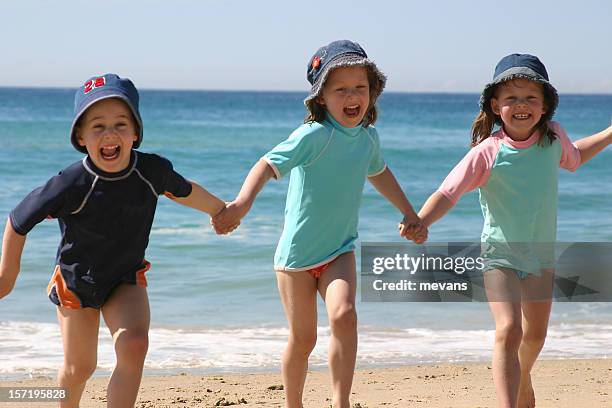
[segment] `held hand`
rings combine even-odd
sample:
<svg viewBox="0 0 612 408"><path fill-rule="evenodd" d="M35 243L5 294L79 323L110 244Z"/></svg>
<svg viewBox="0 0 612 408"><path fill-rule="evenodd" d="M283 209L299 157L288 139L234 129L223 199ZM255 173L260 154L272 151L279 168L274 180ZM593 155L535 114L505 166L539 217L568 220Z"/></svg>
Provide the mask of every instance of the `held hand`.
<svg viewBox="0 0 612 408"><path fill-rule="evenodd" d="M226 207L219 213L215 216L211 218L211 223L214 229L217 234L227 234L235 230L240 224L240 220L247 214L248 208L244 205L236 201L226 203Z"/></svg>
<svg viewBox="0 0 612 408"><path fill-rule="evenodd" d="M237 197L234 201L227 203L225 209L211 218L211 223L217 234L226 234L234 230L240 224L240 220L248 213L258 193L270 178L274 177L274 171L270 165L261 158L249 172Z"/></svg>
<svg viewBox="0 0 612 408"><path fill-rule="evenodd" d="M405 215L402 220L399 224L398 227L400 235L401 236L412 240L416 231L418 224L420 223L420 219L415 215Z"/></svg>
<svg viewBox="0 0 612 408"><path fill-rule="evenodd" d="M422 244L427 240L428 236L428 229L422 224L421 220L417 217L411 217L405 216L398 226L399 232L401 236L413 241L417 244Z"/></svg>
<svg viewBox="0 0 612 408"><path fill-rule="evenodd" d="M428 237L428 228L426 227L422 224L418 224L418 227L414 237L413 242L420 245L427 241Z"/></svg>

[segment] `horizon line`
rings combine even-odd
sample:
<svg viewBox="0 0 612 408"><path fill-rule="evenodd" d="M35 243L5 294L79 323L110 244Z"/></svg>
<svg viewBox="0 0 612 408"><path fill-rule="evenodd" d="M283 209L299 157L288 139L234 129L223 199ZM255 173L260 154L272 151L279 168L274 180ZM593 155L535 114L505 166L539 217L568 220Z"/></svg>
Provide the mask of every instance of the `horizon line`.
<svg viewBox="0 0 612 408"><path fill-rule="evenodd" d="M217 89L195 88L157 88L139 87L138 91L181 92L216 92L239 93L298 93L307 94L310 90L297 90L285 89L281 90L267 89ZM441 91L437 90L425 91L410 91L386 90L382 94L438 94L442 95L449 94L479 95L482 91ZM55 86L43 86L45 85L27 86L0 85L0 90L5 89L12 89L17 90L21 89L28 90L69 90L74 91L77 87ZM575 92L559 93L563 95L606 96L612 96L612 92L607 91L599 92L588 91L588 92L579 91Z"/></svg>

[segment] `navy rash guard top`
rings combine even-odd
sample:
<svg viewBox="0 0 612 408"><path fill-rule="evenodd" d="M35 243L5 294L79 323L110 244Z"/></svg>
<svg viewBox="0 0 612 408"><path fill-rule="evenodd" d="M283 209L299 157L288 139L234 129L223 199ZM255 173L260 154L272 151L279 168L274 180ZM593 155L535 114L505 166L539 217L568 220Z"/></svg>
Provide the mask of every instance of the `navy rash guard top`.
<svg viewBox="0 0 612 408"><path fill-rule="evenodd" d="M62 235L57 254L56 262L68 288L76 294L90 294L80 298L82 307L100 307L102 303L124 276L142 268L146 249L159 195L164 194L177 197L185 197L191 194L192 185L175 171L170 161L157 155L132 151L129 166L119 173L107 173L97 168L88 156L65 169L42 186L31 192L10 214L11 225L18 234L25 235L37 224L46 218L57 218Z"/></svg>

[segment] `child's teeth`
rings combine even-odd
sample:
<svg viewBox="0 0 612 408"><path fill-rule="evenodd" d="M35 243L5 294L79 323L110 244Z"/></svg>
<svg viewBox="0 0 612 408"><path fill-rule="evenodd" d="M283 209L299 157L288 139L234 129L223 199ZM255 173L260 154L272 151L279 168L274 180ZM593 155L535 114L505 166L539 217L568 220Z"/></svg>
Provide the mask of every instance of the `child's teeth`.
<svg viewBox="0 0 612 408"><path fill-rule="evenodd" d="M118 145L115 145L111 146L104 146L101 148L101 152L102 156L106 158L110 158L115 156L117 155L119 150L119 146Z"/></svg>

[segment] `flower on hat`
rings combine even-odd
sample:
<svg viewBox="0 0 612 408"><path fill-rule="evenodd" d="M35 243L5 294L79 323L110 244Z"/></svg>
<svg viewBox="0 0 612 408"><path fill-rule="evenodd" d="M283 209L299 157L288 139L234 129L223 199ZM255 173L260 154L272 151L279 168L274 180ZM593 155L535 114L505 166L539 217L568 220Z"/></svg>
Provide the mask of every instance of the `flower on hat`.
<svg viewBox="0 0 612 408"><path fill-rule="evenodd" d="M321 62L321 58L318 56L317 56L313 58L312 65L312 69L316 69L320 66Z"/></svg>

